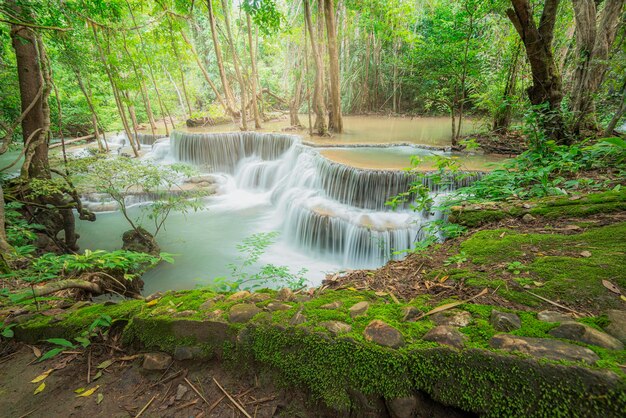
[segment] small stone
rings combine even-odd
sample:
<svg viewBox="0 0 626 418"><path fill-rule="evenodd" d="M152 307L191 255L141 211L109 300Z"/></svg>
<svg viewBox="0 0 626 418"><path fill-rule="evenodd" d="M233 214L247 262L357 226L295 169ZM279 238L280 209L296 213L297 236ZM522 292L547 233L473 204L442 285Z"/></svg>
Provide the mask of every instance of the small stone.
<svg viewBox="0 0 626 418"><path fill-rule="evenodd" d="M535 221L536 219L534 216L528 213L524 215L523 214L522 221L526 223L531 223Z"/></svg>
<svg viewBox="0 0 626 418"><path fill-rule="evenodd" d="M361 301L349 308L349 313L351 317L352 318L356 318L354 317L366 315L367 311L368 310L370 305L367 301Z"/></svg>
<svg viewBox="0 0 626 418"><path fill-rule="evenodd" d="M216 319L220 318L223 315L224 311L220 309L217 309L207 314L207 318L212 319Z"/></svg>
<svg viewBox="0 0 626 418"><path fill-rule="evenodd" d="M573 230L571 231L577 230L581 230L582 228L580 226L572 224L568 225L567 225L562 229L567 230Z"/></svg>
<svg viewBox="0 0 626 418"><path fill-rule="evenodd" d="M307 302L311 300L311 296L307 294L300 294L296 295L296 301L301 302Z"/></svg>
<svg viewBox="0 0 626 418"><path fill-rule="evenodd" d="M593 254L589 251L585 251L587 250L580 252L580 256L584 257L585 258L591 257L592 255Z"/></svg>
<svg viewBox="0 0 626 418"><path fill-rule="evenodd" d="M269 294L265 293L253 293L248 299L249 302L253 303L257 303L265 301L270 299L271 297Z"/></svg>
<svg viewBox="0 0 626 418"><path fill-rule="evenodd" d="M209 299L200 305L199 308L200 310L207 311L211 309L215 306L215 301L211 299Z"/></svg>
<svg viewBox="0 0 626 418"><path fill-rule="evenodd" d="M281 288L276 295L276 299L284 302L295 301L295 296L291 290L292 289L286 288Z"/></svg>
<svg viewBox="0 0 626 418"><path fill-rule="evenodd" d="M403 418L417 416L417 410L418 402L415 396L410 396L406 397L396 398L386 402L389 411L392 418Z"/></svg>
<svg viewBox="0 0 626 418"><path fill-rule="evenodd" d="M193 359L193 351L191 348L183 346L177 346L174 351L173 358L178 361L182 361L189 360Z"/></svg>
<svg viewBox="0 0 626 418"><path fill-rule="evenodd" d="M280 311L284 311L292 309L292 306L284 303L270 302L266 307L267 310L271 312Z"/></svg>
<svg viewBox="0 0 626 418"><path fill-rule="evenodd" d="M439 344L451 346L459 349L464 347L466 336L456 329L455 327L447 325L440 325L433 328L426 333L422 338L426 341L430 341L439 343Z"/></svg>
<svg viewBox="0 0 626 418"><path fill-rule="evenodd" d="M142 367L146 370L154 370L158 371L167 369L172 361L172 357L168 354L159 352L153 353L147 353L144 355L144 359Z"/></svg>
<svg viewBox="0 0 626 418"><path fill-rule="evenodd" d="M508 313L495 310L492 310L490 321L493 326L497 331L508 332L517 329L521 328L521 320L516 314L512 313Z"/></svg>
<svg viewBox="0 0 626 418"><path fill-rule="evenodd" d="M606 314L610 323L605 329L607 333L620 340L621 342L626 343L626 311L618 310L612 309L614 310L608 310Z"/></svg>
<svg viewBox="0 0 626 418"><path fill-rule="evenodd" d="M593 365L599 358L594 352L587 348L564 342L557 340L546 338L541 338L523 337L506 334L497 334L490 341L490 346L494 348L512 352L519 352L539 358L544 358L554 360L582 361Z"/></svg>
<svg viewBox="0 0 626 418"><path fill-rule="evenodd" d="M177 388L176 394L175 397L176 401L180 401L185 395L188 391L189 390L185 385L179 384Z"/></svg>
<svg viewBox="0 0 626 418"><path fill-rule="evenodd" d="M521 206L525 209L530 209L534 207L534 205L527 203L525 203Z"/></svg>
<svg viewBox="0 0 626 418"><path fill-rule="evenodd" d="M350 332L353 329L350 325L340 321L325 321L318 324L325 328L334 336L341 334Z"/></svg>
<svg viewBox="0 0 626 418"><path fill-rule="evenodd" d="M396 329L380 320L372 320L367 326L364 331L365 340L384 346L394 348L398 348L404 345L404 340L402 334Z"/></svg>
<svg viewBox="0 0 626 418"><path fill-rule="evenodd" d="M237 323L243 323L247 322L251 319L256 315L262 311L261 309L256 306L252 304L238 304L231 307L229 317L230 322Z"/></svg>
<svg viewBox="0 0 626 418"><path fill-rule="evenodd" d="M334 302L322 305L319 308L321 309L332 310L340 308L342 306L342 302L340 301L334 301Z"/></svg>
<svg viewBox="0 0 626 418"><path fill-rule="evenodd" d="M557 311L545 310L537 313L537 319L544 322L553 322L557 323L570 321L574 320L571 314L562 313Z"/></svg>
<svg viewBox="0 0 626 418"><path fill-rule="evenodd" d="M289 323L292 326L294 326L302 324L306 322L307 320L305 316L299 311L298 311L291 319Z"/></svg>
<svg viewBox="0 0 626 418"><path fill-rule="evenodd" d="M177 312L172 316L176 317L188 317L192 316L197 312L190 310L185 310L183 311Z"/></svg>
<svg viewBox="0 0 626 418"><path fill-rule="evenodd" d="M405 321L412 322L416 321L418 317L419 317L423 314L420 310L413 306L406 306L402 308L403 316L403 320Z"/></svg>
<svg viewBox="0 0 626 418"><path fill-rule="evenodd" d="M250 292L243 290L245 291L240 291L236 292L229 296L226 300L229 301L239 301L245 299L250 296Z"/></svg>
<svg viewBox="0 0 626 418"><path fill-rule="evenodd" d="M601 347L612 350L620 350L624 349L623 343L618 339L585 324L574 322L566 322L549 331L549 334L557 338L561 338Z"/></svg>
<svg viewBox="0 0 626 418"><path fill-rule="evenodd" d="M437 325L445 325L457 327L464 327L468 326L471 322L472 318L469 312L456 309L450 310L438 313L431 316L431 320Z"/></svg>

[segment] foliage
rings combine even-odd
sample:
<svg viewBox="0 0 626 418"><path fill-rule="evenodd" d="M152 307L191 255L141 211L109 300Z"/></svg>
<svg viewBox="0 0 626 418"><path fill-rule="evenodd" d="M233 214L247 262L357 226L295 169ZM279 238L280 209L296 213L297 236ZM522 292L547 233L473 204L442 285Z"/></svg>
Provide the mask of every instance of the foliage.
<svg viewBox="0 0 626 418"><path fill-rule="evenodd" d="M273 264L268 264L261 266L254 274L248 271L257 264L260 258L269 246L273 244L278 236L278 232L267 232L254 234L244 239L243 243L237 245L237 250L240 254L237 258L237 264L232 263L227 266L231 270L229 279L223 277L215 279L213 286L217 289L223 291L229 290L231 291L245 288L250 290L267 287L287 287L295 290L303 288L307 281L305 275L308 269L302 269L293 274L287 266L277 266Z"/></svg>
<svg viewBox="0 0 626 418"><path fill-rule="evenodd" d="M82 332L80 336L74 337L74 341L85 349L89 347L95 338L105 339L112 324L112 319L109 315L101 314L98 318L93 321L86 330ZM68 349L74 350L78 348L78 345L64 338L51 338L44 340L56 346L43 354L38 360L38 362L44 361L54 357L59 354Z"/></svg>
<svg viewBox="0 0 626 418"><path fill-rule="evenodd" d="M32 244L36 238L36 232L44 229L43 225L28 222L19 211L24 206L20 203L16 202L10 202L5 205L5 216L7 240L14 249L19 257L23 257L35 251L35 246Z"/></svg>

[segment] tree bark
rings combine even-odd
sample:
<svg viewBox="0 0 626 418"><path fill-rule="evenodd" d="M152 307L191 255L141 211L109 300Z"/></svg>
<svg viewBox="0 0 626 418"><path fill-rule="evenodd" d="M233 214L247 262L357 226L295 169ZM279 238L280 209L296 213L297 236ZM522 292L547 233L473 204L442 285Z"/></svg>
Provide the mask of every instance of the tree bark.
<svg viewBox="0 0 626 418"><path fill-rule="evenodd" d="M216 56L216 59L224 93L225 98L231 114L239 116L236 108L234 96L226 75L225 69L224 67L222 53L218 37L216 24L216 20L212 3L212 0L207 0L207 5L212 39Z"/></svg>
<svg viewBox="0 0 626 418"><path fill-rule="evenodd" d="M618 123L626 112L626 79L625 79L622 86L621 92L622 96L621 98L621 102L617 110L609 123L605 129L603 136L607 137L613 135Z"/></svg>
<svg viewBox="0 0 626 418"><path fill-rule="evenodd" d="M510 100L514 93L517 82L517 76L519 64L519 58L521 45L517 41L511 62L508 67L509 70L505 87L502 98L502 108L496 112L493 127L494 132L500 132L502 133L508 131L512 118L512 106Z"/></svg>
<svg viewBox="0 0 626 418"><path fill-rule="evenodd" d="M340 89L340 72L338 51L337 42L337 32L335 19L334 0L324 0L324 13L325 17L328 46L328 50L330 74L330 89L331 113L328 127L337 133L343 132L343 126Z"/></svg>
<svg viewBox="0 0 626 418"><path fill-rule="evenodd" d="M595 108L594 103L594 96L601 84L608 67L609 52L615 39L626 0L606 0L602 11L598 17L596 1L592 0L573 0L575 14L576 28L575 32L576 40L575 62L577 63L573 76L571 109L574 113L575 118L574 131L578 133L583 128L596 129L596 123L592 114Z"/></svg>
<svg viewBox="0 0 626 418"><path fill-rule="evenodd" d="M255 129L260 129L262 128L260 115L257 100L257 78L258 76L256 62L256 50L255 46L253 42L251 26L251 19L249 15L246 15L247 30L248 38L248 47L250 52L251 72L251 80L252 102L252 112L254 117L255 125Z"/></svg>
<svg viewBox="0 0 626 418"><path fill-rule="evenodd" d="M311 44L311 49L315 64L315 79L313 99L313 107L316 117L314 127L315 132L322 136L327 134L328 130L325 118L326 111L323 96L324 87L323 89L324 80L322 59L313 28L310 5L309 0L304 0L305 25L307 27Z"/></svg>
<svg viewBox="0 0 626 418"><path fill-rule="evenodd" d="M541 126L547 137L560 144L571 144L571 138L565 127L561 110L560 108L563 96L561 79L556 66L552 51L552 43L557 12L560 0L545 0L539 25L536 25L533 15L533 11L528 0L511 0L513 8L507 10L507 14L524 44L532 75L533 83L527 90L530 101L537 109L541 117Z"/></svg>

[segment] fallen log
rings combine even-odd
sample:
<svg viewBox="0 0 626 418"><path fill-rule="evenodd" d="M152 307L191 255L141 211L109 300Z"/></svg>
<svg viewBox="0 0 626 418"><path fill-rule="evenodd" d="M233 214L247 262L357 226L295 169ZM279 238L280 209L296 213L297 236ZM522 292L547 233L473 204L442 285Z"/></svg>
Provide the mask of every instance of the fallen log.
<svg viewBox="0 0 626 418"><path fill-rule="evenodd" d="M68 140L65 140L64 143L66 145L82 141L93 139L95 139L95 134L85 136L76 138ZM52 143L49 147L50 149L60 147L64 144L61 142L53 144Z"/></svg>

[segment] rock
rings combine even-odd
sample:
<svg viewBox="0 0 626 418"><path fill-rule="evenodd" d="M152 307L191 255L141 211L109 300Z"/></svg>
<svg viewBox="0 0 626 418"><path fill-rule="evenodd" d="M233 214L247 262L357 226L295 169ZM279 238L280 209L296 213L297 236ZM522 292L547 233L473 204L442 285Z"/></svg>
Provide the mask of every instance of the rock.
<svg viewBox="0 0 626 418"><path fill-rule="evenodd" d="M151 233L140 227L136 231L134 229L124 232L122 239L123 243L122 248L123 250L146 253L154 256L158 256L160 252L160 248Z"/></svg>
<svg viewBox="0 0 626 418"><path fill-rule="evenodd" d="M243 323L247 322L251 319L256 315L262 311L261 309L256 306L252 304L238 304L231 307L229 317L230 322L237 323Z"/></svg>
<svg viewBox="0 0 626 418"><path fill-rule="evenodd" d="M616 338L610 335L584 324L576 322L566 322L549 331L549 334L556 337L584 343L601 347L612 350L621 350L625 347L622 342Z"/></svg>
<svg viewBox="0 0 626 418"><path fill-rule="evenodd" d="M172 315L174 317L188 317L192 316L197 312L190 310L186 310L178 312L177 312Z"/></svg>
<svg viewBox="0 0 626 418"><path fill-rule="evenodd" d="M412 322L422 315L422 313L420 310L413 306L406 306L402 308L403 316L403 320L405 321Z"/></svg>
<svg viewBox="0 0 626 418"><path fill-rule="evenodd" d="M150 302L154 300L160 299L163 295L163 293L161 292L156 292L152 294L145 298L145 302Z"/></svg>
<svg viewBox="0 0 626 418"><path fill-rule="evenodd" d="M220 309L217 309L207 314L207 318L212 319L219 319L224 313L224 311Z"/></svg>
<svg viewBox="0 0 626 418"><path fill-rule="evenodd" d="M342 302L340 301L334 301L334 302L322 305L318 308L323 309L331 310L336 309L337 309L342 306Z"/></svg>
<svg viewBox="0 0 626 418"><path fill-rule="evenodd" d="M361 301L349 308L349 313L352 318L359 316L365 315L370 306L368 302L366 301Z"/></svg>
<svg viewBox="0 0 626 418"><path fill-rule="evenodd" d="M249 302L253 303L257 303L265 301L271 298L271 295L270 295L266 293L252 293L252 294L248 299Z"/></svg>
<svg viewBox="0 0 626 418"><path fill-rule="evenodd" d="M245 291L240 291L236 292L229 296L226 300L229 301L238 301L243 300L249 297L251 292L243 290Z"/></svg>
<svg viewBox="0 0 626 418"><path fill-rule="evenodd" d="M589 251L582 251L580 254L580 256L587 258L592 256L592 253Z"/></svg>
<svg viewBox="0 0 626 418"><path fill-rule="evenodd" d="M182 361L189 360L193 359L194 355L194 351L189 347L181 346L177 346L174 351L173 358L178 361Z"/></svg>
<svg viewBox="0 0 626 418"><path fill-rule="evenodd" d="M606 314L610 323L605 329L605 331L622 342L626 344L626 311L618 310L609 310Z"/></svg>
<svg viewBox="0 0 626 418"><path fill-rule="evenodd" d="M311 300L312 299L310 295L306 294L299 294L297 295L296 296L296 301L301 302L307 302Z"/></svg>
<svg viewBox="0 0 626 418"><path fill-rule="evenodd" d="M389 411L392 418L403 418L416 416L417 411L418 401L415 396L409 396L405 397L397 398L387 401L387 407Z"/></svg>
<svg viewBox="0 0 626 418"><path fill-rule="evenodd" d="M350 325L340 321L325 321L318 324L325 328L334 336L341 334L350 332L353 329Z"/></svg>
<svg viewBox="0 0 626 418"><path fill-rule="evenodd" d="M455 327L447 325L440 325L433 328L426 333L422 338L426 341L431 341L439 343L439 344L451 346L460 349L464 347L466 336L456 329Z"/></svg>
<svg viewBox="0 0 626 418"><path fill-rule="evenodd" d="M521 320L516 314L512 313L508 313L495 310L492 310L490 321L492 325L497 331L508 332L517 329L521 328Z"/></svg>
<svg viewBox="0 0 626 418"><path fill-rule="evenodd" d="M215 301L211 299L209 299L200 305L199 308L200 310L207 311L211 309L215 306Z"/></svg>
<svg viewBox="0 0 626 418"><path fill-rule="evenodd" d="M295 301L295 296L291 290L292 289L286 288L281 288L283 289L279 290L276 296L276 299L284 302Z"/></svg>
<svg viewBox="0 0 626 418"><path fill-rule="evenodd" d="M292 309L292 306L284 303L270 302L266 307L267 310L271 312L280 311L284 311Z"/></svg>
<svg viewBox="0 0 626 418"><path fill-rule="evenodd" d="M144 359L142 367L146 370L152 370L161 371L167 369L172 361L172 357L168 354L159 352L153 353L147 353L144 355Z"/></svg>
<svg viewBox="0 0 626 418"><path fill-rule="evenodd" d="M524 215L523 214L522 221L526 223L531 223L537 219L532 215L528 213Z"/></svg>
<svg viewBox="0 0 626 418"><path fill-rule="evenodd" d="M292 326L299 325L306 322L307 319L306 318L301 312L302 311L298 311L291 319L289 323Z"/></svg>
<svg viewBox="0 0 626 418"><path fill-rule="evenodd" d="M437 325L447 325L457 327L466 327L471 323L472 317L469 312L456 309L450 310L438 313L431 316L431 320Z"/></svg>
<svg viewBox="0 0 626 418"><path fill-rule="evenodd" d="M541 338L523 337L506 334L497 334L490 341L490 346L494 348L512 352L520 352L534 357L555 360L582 361L589 364L594 364L599 358L594 352L587 348L557 340L545 338Z"/></svg>
<svg viewBox="0 0 626 418"><path fill-rule="evenodd" d="M176 401L180 401L185 395L188 391L189 390L185 385L179 384L177 388L175 397Z"/></svg>
<svg viewBox="0 0 626 418"><path fill-rule="evenodd" d="M559 322L557 323L571 321L574 319L571 314L562 313L557 311L545 310L537 313L537 319L544 322Z"/></svg>
<svg viewBox="0 0 626 418"><path fill-rule="evenodd" d="M364 336L366 340L384 346L394 348L398 348L404 345L404 340L402 334L396 329L380 320L372 320L367 326L364 331Z"/></svg>

